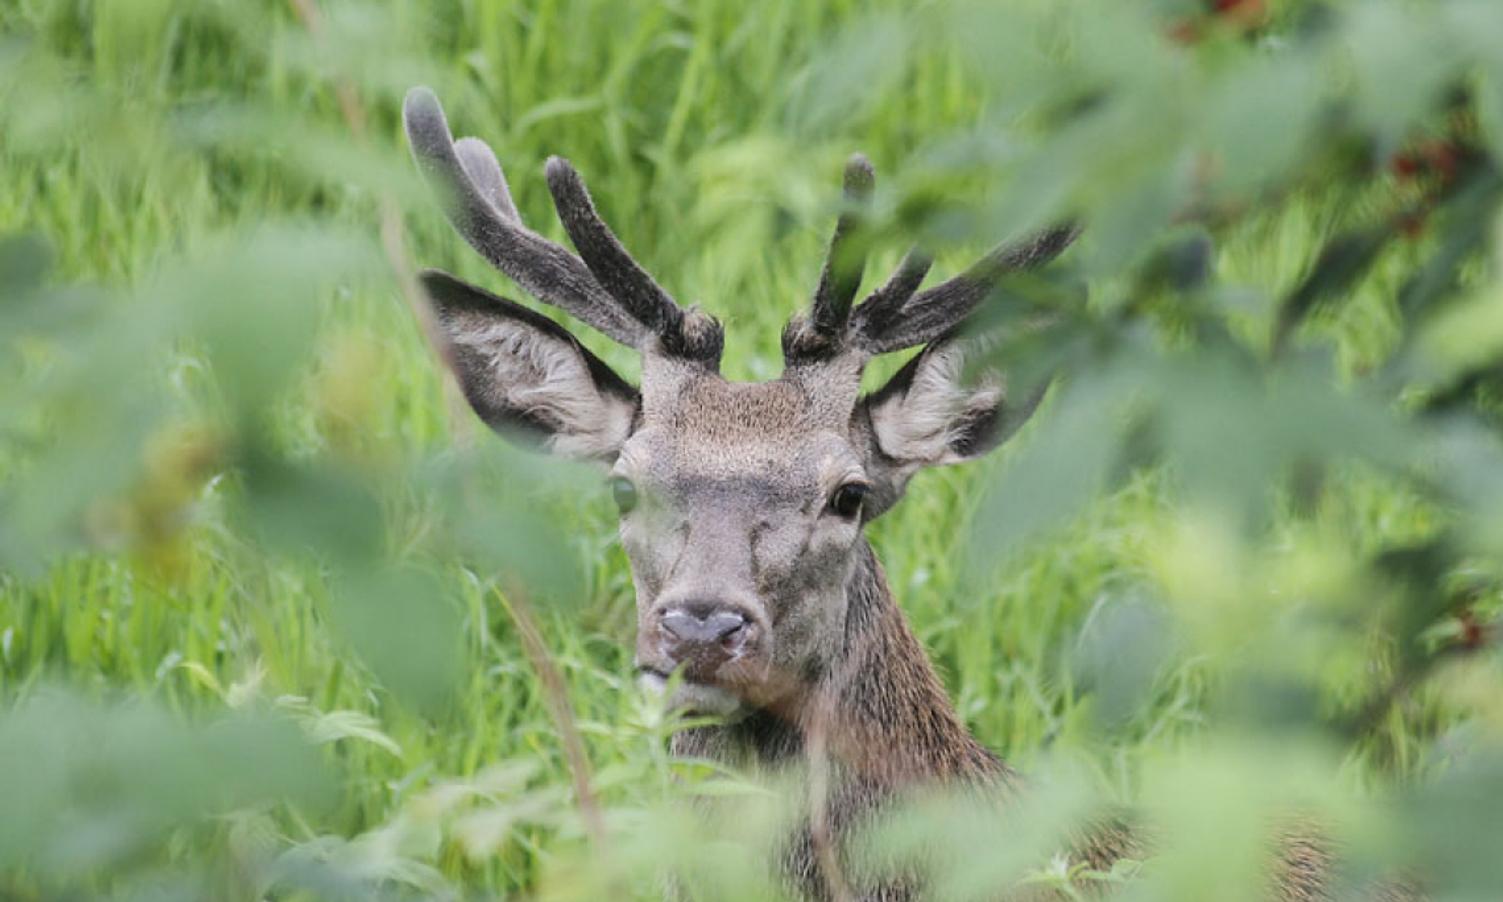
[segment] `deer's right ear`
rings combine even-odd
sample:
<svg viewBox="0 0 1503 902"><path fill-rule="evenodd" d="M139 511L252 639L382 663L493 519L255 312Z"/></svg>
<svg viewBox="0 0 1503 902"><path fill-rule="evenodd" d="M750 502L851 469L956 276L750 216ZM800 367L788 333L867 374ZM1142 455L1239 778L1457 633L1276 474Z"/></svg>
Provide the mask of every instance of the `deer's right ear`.
<svg viewBox="0 0 1503 902"><path fill-rule="evenodd" d="M639 393L557 323L527 308L435 270L427 270L419 277L432 304L446 357L470 405L486 423L505 437L567 457L613 461L633 428L639 407Z"/></svg>
<svg viewBox="0 0 1503 902"><path fill-rule="evenodd" d="M1013 434L1036 409L1047 387L1047 382L1010 398L1004 388L1004 381L998 373L984 370L966 379L966 354L976 352L981 343L974 339L948 338L929 344L894 375L882 388L860 400L853 415L853 428L866 439L870 454L865 466L873 483L867 519L884 512L901 496L911 476L922 468L960 463L979 458Z"/></svg>

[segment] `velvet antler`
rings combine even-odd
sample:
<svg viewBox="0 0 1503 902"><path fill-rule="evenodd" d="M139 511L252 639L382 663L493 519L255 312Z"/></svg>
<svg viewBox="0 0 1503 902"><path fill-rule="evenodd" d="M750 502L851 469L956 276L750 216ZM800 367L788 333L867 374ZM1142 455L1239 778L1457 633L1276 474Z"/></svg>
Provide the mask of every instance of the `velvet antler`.
<svg viewBox="0 0 1503 902"><path fill-rule="evenodd" d="M500 165L491 149L475 137L454 142L439 101L430 90L421 87L410 90L404 103L404 123L418 168L441 195L452 224L478 252L537 299L559 308L619 342L644 351L652 348L717 367L724 337L718 323L698 310L681 308L629 255L595 210L581 178L566 161L554 157L547 166L548 181L563 224L579 251L580 257L525 227L518 215Z"/></svg>

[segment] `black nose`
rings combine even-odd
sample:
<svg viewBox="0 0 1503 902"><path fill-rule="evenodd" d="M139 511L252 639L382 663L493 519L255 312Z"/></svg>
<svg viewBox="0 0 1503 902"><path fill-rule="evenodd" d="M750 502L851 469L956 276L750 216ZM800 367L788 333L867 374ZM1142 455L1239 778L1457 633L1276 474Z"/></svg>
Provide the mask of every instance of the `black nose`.
<svg viewBox="0 0 1503 902"><path fill-rule="evenodd" d="M751 631L750 620L739 611L714 604L692 603L664 610L660 622L667 652L678 662L686 665L691 678L710 679L715 668L741 652Z"/></svg>

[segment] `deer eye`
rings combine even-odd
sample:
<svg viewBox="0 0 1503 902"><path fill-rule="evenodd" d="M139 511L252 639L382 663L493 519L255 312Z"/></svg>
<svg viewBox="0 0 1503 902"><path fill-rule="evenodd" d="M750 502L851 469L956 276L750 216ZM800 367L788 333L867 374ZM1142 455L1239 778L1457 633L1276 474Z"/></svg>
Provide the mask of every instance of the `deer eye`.
<svg viewBox="0 0 1503 902"><path fill-rule="evenodd" d="M860 513L863 502L870 489L867 484L859 482L849 482L842 485L832 494L828 506L831 511L843 519L853 519Z"/></svg>
<svg viewBox="0 0 1503 902"><path fill-rule="evenodd" d="M630 512L636 505L638 501L638 493L636 487L628 478L617 476L610 480L611 493L621 515L625 515Z"/></svg>

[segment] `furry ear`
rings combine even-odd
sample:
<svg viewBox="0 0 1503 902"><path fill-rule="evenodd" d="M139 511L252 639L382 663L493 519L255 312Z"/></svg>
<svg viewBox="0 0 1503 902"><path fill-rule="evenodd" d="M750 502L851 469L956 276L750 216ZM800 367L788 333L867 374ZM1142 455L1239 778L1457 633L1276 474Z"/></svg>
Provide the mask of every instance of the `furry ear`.
<svg viewBox="0 0 1503 902"><path fill-rule="evenodd" d="M1021 398L1008 398L1001 375L988 370L977 374L966 384L967 354L979 350L975 340L945 339L928 345L877 391L861 399L856 408L853 432L864 433L868 450L867 471L874 482L871 515L882 512L898 500L912 475L923 467L960 463L980 457L1011 436L1036 409L1047 387L1046 383Z"/></svg>
<svg viewBox="0 0 1503 902"><path fill-rule="evenodd" d="M432 303L450 366L472 408L491 427L508 438L568 457L612 461L635 425L640 394L558 324L540 314L438 271L428 270L419 277Z"/></svg>

